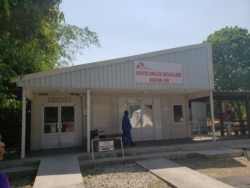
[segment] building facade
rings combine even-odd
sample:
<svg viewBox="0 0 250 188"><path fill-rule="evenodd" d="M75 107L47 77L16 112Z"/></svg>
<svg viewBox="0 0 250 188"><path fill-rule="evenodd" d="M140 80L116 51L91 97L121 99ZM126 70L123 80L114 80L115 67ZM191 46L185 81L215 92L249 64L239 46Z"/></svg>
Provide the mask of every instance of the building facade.
<svg viewBox="0 0 250 188"><path fill-rule="evenodd" d="M43 72L25 75L14 80L18 86L23 88L23 110L25 110L25 103L26 99L31 100L31 150L36 150L50 148L78 146L85 146L89 152L90 138L90 130L95 129L103 131L107 135L113 135L122 134L121 123L124 110L128 110L130 114L130 119L133 127L132 134L135 141L168 139L187 138L191 137L191 132L189 124L191 111L189 101L193 99L209 96L214 88L212 54L211 44L205 43L148 53L116 59L80 65ZM25 129L25 118L23 115L23 132ZM25 137L24 131L22 136Z"/></svg>

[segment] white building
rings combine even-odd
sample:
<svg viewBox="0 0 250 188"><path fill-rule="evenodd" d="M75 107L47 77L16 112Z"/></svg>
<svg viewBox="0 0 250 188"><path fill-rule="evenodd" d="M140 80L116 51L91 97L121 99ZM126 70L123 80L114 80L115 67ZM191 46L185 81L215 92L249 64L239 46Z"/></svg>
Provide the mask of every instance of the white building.
<svg viewBox="0 0 250 188"><path fill-rule="evenodd" d="M212 54L211 44L200 44L143 54L116 59L80 65L44 72L29 74L16 79L16 84L23 89L23 133L22 146L23 158L25 150L24 146L25 134L25 102L27 97L31 102L31 150L75 146L85 146L88 152L90 145L90 129L96 129L104 131L106 135L114 135L121 134L121 122L124 110L129 110L131 117L131 122L133 126L132 133L134 141L169 139L186 138L191 137L191 132L189 124L190 118L189 100L209 96L212 101L212 91L214 88Z"/></svg>

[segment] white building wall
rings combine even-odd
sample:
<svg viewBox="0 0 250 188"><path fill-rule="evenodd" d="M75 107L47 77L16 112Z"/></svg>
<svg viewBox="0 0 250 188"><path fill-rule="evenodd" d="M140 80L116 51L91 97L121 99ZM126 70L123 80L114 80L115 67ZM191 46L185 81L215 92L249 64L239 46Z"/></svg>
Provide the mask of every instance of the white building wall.
<svg viewBox="0 0 250 188"><path fill-rule="evenodd" d="M170 96L168 95L166 95L161 97L162 109L162 116L161 114L163 126L162 128L163 136L164 139L171 139L172 137L172 120L171 122L172 116L172 110Z"/></svg>
<svg viewBox="0 0 250 188"><path fill-rule="evenodd" d="M207 130L207 124L206 120L207 118L206 103L204 102L192 102L191 105L191 109L192 121L194 121L192 129L197 129L195 130L199 129L199 125L202 132ZM200 123L197 123L198 122Z"/></svg>
<svg viewBox="0 0 250 188"><path fill-rule="evenodd" d="M23 76L16 80L18 87L25 87L29 94L29 99L32 99L31 150L41 149L42 131L41 122L42 124L42 105L48 103L48 96L44 95L40 95L37 93L45 93L52 96L70 96L72 103L76 104L76 122L77 128L75 145L83 145L86 140L86 128L85 123L86 115L86 88L90 88L91 96L91 129L101 128L108 134L116 134L121 133L121 122L124 110L128 110L129 99L139 99L143 101L151 100L153 107L153 120L156 127L153 131L153 136L149 135L150 139L162 139L185 138L190 137L189 116L188 100L201 97L208 96L210 90L214 89L213 82L212 53L210 44L200 44L161 51L106 61L75 66L51 71L32 74ZM182 65L182 74L183 84L169 83L165 84L161 83L136 83L134 76L134 62L139 60L144 61L171 63L177 63ZM184 121L180 123L175 123L173 119L173 104L183 105ZM65 92L77 94L70 95Z"/></svg>
<svg viewBox="0 0 250 188"><path fill-rule="evenodd" d="M97 129L101 131L104 131L105 133L110 135L119 133L119 125L118 118L119 120L118 111L118 99L116 95L108 95L110 96L103 94L105 95L97 95L91 96L91 112L92 110L91 117L91 129Z"/></svg>
<svg viewBox="0 0 250 188"><path fill-rule="evenodd" d="M188 138L191 136L190 133L190 128L188 123L189 121L189 117L188 115L189 111L188 106L188 102L185 97L184 95L167 95L162 97L162 111L163 131L163 138L166 139ZM183 122L174 123L173 105L181 105L183 106L184 120Z"/></svg>
<svg viewBox="0 0 250 188"><path fill-rule="evenodd" d="M151 101L153 108L153 116L154 128L148 132L144 132L144 138L137 137L141 140L158 140L163 139L186 138L190 137L188 125L185 123L189 121L188 116L189 111L186 98L182 95L147 95L146 96L129 94L124 95L118 94L95 94L91 96L91 129L97 129L103 131L108 135L113 135L122 134L121 124L124 113L124 110L128 110L128 104L135 100L141 101L141 104L147 104ZM31 150L35 150L42 149L43 130L42 129L42 115L43 105L48 104L48 97L56 97L67 96L71 97L71 103L76 104L76 141L75 146L86 145L86 129L84 111L86 107L85 95L82 96L82 102L83 106L81 108L81 97L76 95L64 94L59 95L59 94L40 95L36 94L32 103L31 140ZM174 123L173 118L173 104L180 104L184 106L183 111L185 114L184 119L185 121L181 123ZM132 130L132 136L136 137L136 130Z"/></svg>
<svg viewBox="0 0 250 188"><path fill-rule="evenodd" d="M206 103L204 102L193 102L191 103L192 115L192 121L206 121Z"/></svg>
<svg viewBox="0 0 250 188"><path fill-rule="evenodd" d="M18 86L37 87L50 87L81 88L89 88L122 89L160 89L183 90L208 90L213 88L213 76L212 61L211 44L200 44L191 46L149 53L140 55L117 59L95 63L81 65L47 72L48 73L39 73L23 76L18 82ZM138 61L136 60L147 61L160 62L181 64L183 69L183 84L175 84L171 83L167 84L157 83L135 83L134 74L134 61Z"/></svg>

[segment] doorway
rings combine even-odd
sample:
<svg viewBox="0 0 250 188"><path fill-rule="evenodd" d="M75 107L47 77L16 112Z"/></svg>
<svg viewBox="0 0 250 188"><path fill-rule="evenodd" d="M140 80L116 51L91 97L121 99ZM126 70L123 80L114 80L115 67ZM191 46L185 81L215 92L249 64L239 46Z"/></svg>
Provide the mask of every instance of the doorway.
<svg viewBox="0 0 250 188"><path fill-rule="evenodd" d="M133 139L136 141L149 140L153 140L154 138L154 132L153 113L153 108L152 104L129 104L129 109L130 119L132 127L132 131Z"/></svg>
<svg viewBox="0 0 250 188"><path fill-rule="evenodd" d="M71 104L57 104L53 105L52 104L48 105L44 105L42 110L43 114L42 131L42 148L53 148L68 147L75 146L75 119L76 121L75 114L75 105Z"/></svg>

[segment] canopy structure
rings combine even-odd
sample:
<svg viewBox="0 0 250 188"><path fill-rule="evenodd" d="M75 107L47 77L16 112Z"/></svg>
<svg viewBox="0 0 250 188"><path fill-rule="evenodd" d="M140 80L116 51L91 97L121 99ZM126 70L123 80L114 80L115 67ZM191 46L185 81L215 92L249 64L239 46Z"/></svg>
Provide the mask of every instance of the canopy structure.
<svg viewBox="0 0 250 188"><path fill-rule="evenodd" d="M245 106L247 117L248 133L250 137L250 105L249 101L250 97L250 91L232 91L221 90L217 91L214 91L213 95L215 100L218 100L220 104L221 118L220 116L221 124L221 133L222 137L224 135L223 126L223 114L228 112L224 112L222 106L222 102L223 100L227 100L236 101L236 100L241 101L245 101ZM244 127L244 122L242 126Z"/></svg>
<svg viewBox="0 0 250 188"><path fill-rule="evenodd" d="M213 93L214 99L219 100L249 100L250 96L250 91L241 91L225 90L215 90Z"/></svg>
<svg viewBox="0 0 250 188"><path fill-rule="evenodd" d="M250 101L249 103L250 97L250 91L246 90L246 91L225 90L217 90L213 91L213 99L219 101L220 105L219 104L221 114L220 118L221 126L221 135L224 136L223 125L223 114L228 112L223 112L222 105L223 101L227 100L234 101L245 101L245 107L247 115L247 119L248 131L250 137ZM191 101L208 101L208 97L206 97L202 98L193 100Z"/></svg>

